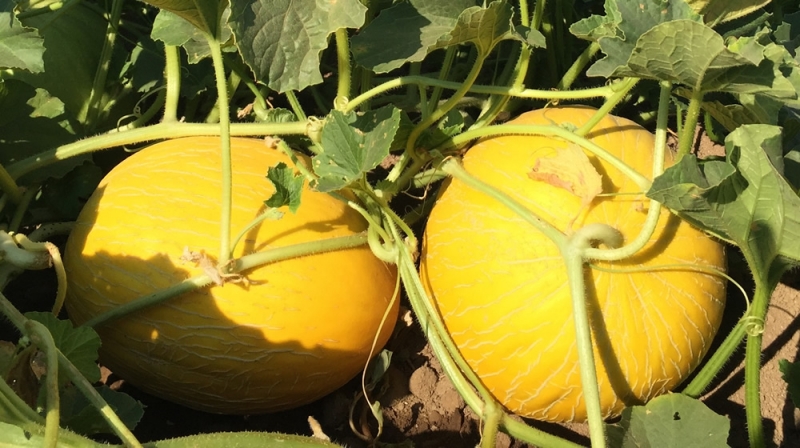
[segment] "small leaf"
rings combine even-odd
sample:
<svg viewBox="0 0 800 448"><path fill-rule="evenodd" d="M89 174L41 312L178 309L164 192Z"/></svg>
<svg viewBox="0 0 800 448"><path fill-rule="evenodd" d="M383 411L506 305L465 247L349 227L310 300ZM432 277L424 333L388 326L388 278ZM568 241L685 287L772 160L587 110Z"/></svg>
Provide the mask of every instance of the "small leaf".
<svg viewBox="0 0 800 448"><path fill-rule="evenodd" d="M568 191L582 200L582 207L588 207L597 195L602 194L602 178L583 150L574 144L565 148L556 150L555 155L537 159L535 165L529 175L531 179L537 180Z"/></svg>
<svg viewBox="0 0 800 448"><path fill-rule="evenodd" d="M50 312L30 312L25 314L26 317L41 323L45 325L52 335L56 346L75 366L89 382L96 382L100 380L100 370L97 364L98 352L101 343L98 334L91 328L83 326L75 328L69 320L60 320ZM69 380L63 369L59 369L60 384L66 384Z"/></svg>
<svg viewBox="0 0 800 448"><path fill-rule="evenodd" d="M268 123L286 123L298 121L296 115L290 110L283 108L273 108L261 109L255 106L254 107L254 111L259 122Z"/></svg>
<svg viewBox="0 0 800 448"><path fill-rule="evenodd" d="M778 256L790 260L800 260L800 198L783 176L784 168L781 131L778 127L766 125L743 125L728 135L725 141L726 161L710 161L700 164L696 157L688 155L655 179L647 196L664 204L692 223L726 240L734 243L751 256L755 266L750 266L757 275L766 275Z"/></svg>
<svg viewBox="0 0 800 448"><path fill-rule="evenodd" d="M292 213L295 213L300 205L302 189L304 184L304 177L299 174L295 174L293 169L282 162L277 165L268 169L267 178L275 187L276 191L265 203L268 207L277 208L287 205Z"/></svg>
<svg viewBox="0 0 800 448"><path fill-rule="evenodd" d="M61 421L62 425L73 431L83 435L110 434L114 432L99 412L76 387L68 387L61 394ZM133 430L144 414L144 405L127 394L110 389L108 386L102 385L95 389L114 411L128 429Z"/></svg>
<svg viewBox="0 0 800 448"><path fill-rule="evenodd" d="M730 425L728 418L716 414L701 402L681 394L668 394L653 399L645 406L635 406L624 409L620 423L612 425L606 425L610 446L622 448L672 448L676 447L687 448L723 448L728 447L727 441Z"/></svg>
<svg viewBox="0 0 800 448"><path fill-rule="evenodd" d="M384 10L371 22L352 38L352 52L357 63L378 73L385 73L400 67L407 62L421 62L441 37L452 31L462 11L475 5L475 0L452 0L448 1L432 0L409 0L411 1L398 3Z"/></svg>
<svg viewBox="0 0 800 448"><path fill-rule="evenodd" d="M44 71L44 64L43 55L45 51L44 41L35 29L24 27L17 18L14 12L17 3L12 0L0 0L0 69L21 69L35 73Z"/></svg>
<svg viewBox="0 0 800 448"><path fill-rule="evenodd" d="M782 377L787 384L789 397L796 408L800 408L800 360L793 363L781 358L779 362L779 367L782 374Z"/></svg>
<svg viewBox="0 0 800 448"><path fill-rule="evenodd" d="M375 111L368 112L361 116L352 113L347 115L335 110L327 117L322 132L322 142L323 152L313 158L314 171L320 176L317 189L324 192L337 190L349 184L380 164L387 155L400 123L400 110L392 106L386 106Z"/></svg>
<svg viewBox="0 0 800 448"><path fill-rule="evenodd" d="M357 28L363 25L367 8L357 0L319 1L313 0L231 0L232 11L229 23L235 36L236 44L244 60L252 69L259 80L280 93L292 90L301 90L308 86L321 83L323 79L319 69L319 55L328 45L328 36L340 28Z"/></svg>

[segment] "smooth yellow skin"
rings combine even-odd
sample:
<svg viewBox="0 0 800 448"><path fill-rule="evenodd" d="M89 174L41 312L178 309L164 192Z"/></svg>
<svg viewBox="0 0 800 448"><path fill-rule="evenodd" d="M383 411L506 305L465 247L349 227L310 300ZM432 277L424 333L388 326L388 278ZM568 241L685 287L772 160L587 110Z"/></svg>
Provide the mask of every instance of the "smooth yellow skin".
<svg viewBox="0 0 800 448"><path fill-rule="evenodd" d="M394 301L383 328L378 328L392 298L397 280L395 268L378 260L366 246L282 261L245 272L250 284L228 283L199 290L99 327L102 340L101 362L130 382L151 393L208 412L247 414L281 410L311 402L342 386L366 366L375 336L379 334L376 352L386 343L396 320L398 301ZM71 319L78 324L114 307L204 273L195 263L181 259L184 249L214 255L219 251L221 185L219 140L216 136L178 139L155 144L123 161L104 179L83 210L68 241L64 260L69 278L67 308ZM288 245L355 234L367 229L364 219L338 199L305 189L296 215L286 210L282 220L262 222L236 247L236 256ZM232 231L234 235L265 210L264 202L275 189L265 177L268 168L282 161L292 166L288 158L259 139L232 139L233 196Z"/></svg>
<svg viewBox="0 0 800 448"><path fill-rule="evenodd" d="M566 270L556 245L500 203L454 179L442 191L427 224L421 260L421 276L459 350L492 394L509 410L522 416L551 421L582 421L586 419ZM587 295L603 416L617 416L625 405L640 403L673 389L696 367L706 353L719 326L725 302L725 281L720 277L691 270L694 264L724 270L726 263L723 245L664 210L652 239L638 256L619 263L595 263L606 269L619 269L682 265L678 269L612 273L586 268ZM466 171L503 191L564 232L573 218L572 230L591 223L605 223L621 231L627 241L636 237L646 217L649 201L641 194L595 198L587 212L581 213L581 199L567 191L528 177L537 158L546 157L571 143L554 138L535 136L504 136L483 140L468 151L463 160ZM652 173L653 135L627 119L608 116L587 137L645 175ZM514 120L514 124L584 124L595 110L581 107L557 107L527 113ZM590 155L591 162L603 176L603 193L641 193L636 185L621 173Z"/></svg>

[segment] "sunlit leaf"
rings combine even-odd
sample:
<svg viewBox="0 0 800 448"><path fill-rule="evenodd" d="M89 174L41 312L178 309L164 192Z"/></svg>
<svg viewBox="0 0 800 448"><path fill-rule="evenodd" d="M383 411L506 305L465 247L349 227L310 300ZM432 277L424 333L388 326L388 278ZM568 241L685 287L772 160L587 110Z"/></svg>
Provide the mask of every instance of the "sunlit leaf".
<svg viewBox="0 0 800 448"><path fill-rule="evenodd" d="M36 30L24 27L16 17L13 11L16 6L16 2L9 0L0 0L0 68L22 69L32 72L44 72L44 64L43 55L45 50L44 41Z"/></svg>
<svg viewBox="0 0 800 448"><path fill-rule="evenodd" d="M701 17L695 13L681 0L668 2L654 1L634 2L622 0L606 0L605 5L606 16L592 16L577 23L570 28L579 37L598 41L602 50L607 56L594 64L587 73L593 76L600 76L609 77L627 65L628 60L633 52L639 37L659 24L677 20L685 20L701 22Z"/></svg>
<svg viewBox="0 0 800 448"><path fill-rule="evenodd" d="M301 174L296 174L292 168L281 162L274 167L270 167L267 174L267 178L274 186L276 190L272 197L265 201L268 207L278 208L284 206L288 206L291 212L295 213L300 205L302 189L304 184L304 178Z"/></svg>
<svg viewBox="0 0 800 448"><path fill-rule="evenodd" d="M668 394L653 399L645 406L635 406L624 409L620 422L612 425L606 425L610 446L620 448L728 448L727 440L731 422L726 417L716 414L700 401L681 394Z"/></svg>
<svg viewBox="0 0 800 448"><path fill-rule="evenodd" d="M229 23L235 36L236 44L244 60L253 69L257 79L277 91L301 90L308 86L321 83L323 79L319 69L321 52L327 47L330 34L341 28L357 28L363 25L366 9L358 0L321 1L313 0L231 0L232 13Z"/></svg>
<svg viewBox="0 0 800 448"><path fill-rule="evenodd" d="M743 125L726 137L726 161L707 161L701 164L693 155L687 155L655 180L647 196L661 202L691 222L737 245L751 256L754 272L765 275L779 256L784 260L800 260L800 199L783 175L784 165L781 130L777 126L761 125Z"/></svg>
<svg viewBox="0 0 800 448"><path fill-rule="evenodd" d="M400 124L400 111L392 106L388 106L357 116L353 113L346 115L336 110L332 111L326 119L322 132L322 142L323 152L313 158L313 169L320 178L316 188L321 191L333 191L344 187L379 165L389 155L389 149Z"/></svg>

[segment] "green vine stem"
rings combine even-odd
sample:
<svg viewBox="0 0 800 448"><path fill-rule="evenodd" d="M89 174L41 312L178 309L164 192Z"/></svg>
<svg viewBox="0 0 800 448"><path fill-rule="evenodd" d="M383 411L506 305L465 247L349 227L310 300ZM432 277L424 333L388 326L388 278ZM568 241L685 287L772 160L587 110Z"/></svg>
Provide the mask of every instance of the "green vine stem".
<svg viewBox="0 0 800 448"><path fill-rule="evenodd" d="M618 92L620 81L610 85L588 89L565 91L528 89L513 92L508 86L472 85L466 90L471 93L495 95L506 95L518 98L552 100L578 100L594 98L607 98ZM363 102L394 89L413 84L442 88L452 90L459 90L467 84L441 80L421 75L417 76L412 75L398 78L385 82L350 100L343 112L348 112L357 109Z"/></svg>
<svg viewBox="0 0 800 448"><path fill-rule="evenodd" d="M498 404L493 400L485 402L483 412L483 430L481 436L480 448L495 448L497 445L496 440L500 422L503 412L499 409Z"/></svg>
<svg viewBox="0 0 800 448"><path fill-rule="evenodd" d="M129 430L95 389L73 364L66 358L60 350L54 347L54 352L57 356L57 364L66 374L71 381L101 413L104 418L119 437L128 447L141 448L140 444ZM29 335L28 320L23 314L18 311L4 295L0 292L0 311L22 334ZM22 402L23 407L16 407L16 413L30 423L40 424L42 417L30 418L27 405ZM10 401L14 404L19 405L21 400L12 398L4 393L5 399ZM67 433L67 440L73 440ZM63 434L68 431L59 431Z"/></svg>
<svg viewBox="0 0 800 448"><path fill-rule="evenodd" d="M702 105L704 95L702 91L698 89L694 89L691 93L690 100L679 136L677 160L679 161L683 156L690 153L694 142L694 135Z"/></svg>
<svg viewBox="0 0 800 448"><path fill-rule="evenodd" d="M777 261L773 261L772 265L767 273L754 276L755 284L755 291L753 301L748 314L743 320L747 336L745 360L745 406L748 435L751 448L766 448L763 427L763 418L761 412L760 376L762 349L762 341L766 316L768 310L771 294L787 269L785 265ZM747 264L754 266L751 262Z"/></svg>
<svg viewBox="0 0 800 448"><path fill-rule="evenodd" d="M621 101L640 80L639 78L626 78L618 84L615 84L615 91L604 103L598 110L591 119L578 129L575 132L576 135L583 136L587 135L594 127L598 123Z"/></svg>
<svg viewBox="0 0 800 448"><path fill-rule="evenodd" d="M60 406L59 383L58 368L59 364L58 357L58 353L52 336L46 326L36 321L28 320L25 324L26 333L37 347L45 353L47 370L45 377L46 405L46 418L43 448L55 448L58 444L58 439L60 427Z"/></svg>
<svg viewBox="0 0 800 448"><path fill-rule="evenodd" d="M360 233L354 235L296 244L288 246L273 248L266 251L248 255L234 260L232 272L243 273L250 269L266 264L307 255L361 246L367 244L367 237L365 233ZM123 305L114 308L87 321L82 325L94 328L140 310L163 302L171 298L212 284L212 278L206 274L202 274L183 281L173 286L139 298Z"/></svg>
<svg viewBox="0 0 800 448"><path fill-rule="evenodd" d="M596 368L594 359L591 333L586 302L586 295L583 251L590 246L591 239L583 238L585 234L579 231L573 235L570 243L566 248L562 248L562 256L566 265L566 269L572 301L572 312L574 321L580 373L584 402L586 407L590 437L593 448L604 448L606 444L600 400Z"/></svg>
<svg viewBox="0 0 800 448"><path fill-rule="evenodd" d="M413 160L421 159L416 150L416 145L417 139L421 136L424 131L434 124L449 111L457 105L461 98L465 96L468 91L470 86L474 83L478 76L485 60L486 55L479 53L475 62L463 83L445 103L434 110L431 114L420 121L410 132L406 143L405 152L410 155Z"/></svg>
<svg viewBox="0 0 800 448"><path fill-rule="evenodd" d="M286 91L285 94L290 105L293 111L300 121L306 121L308 118L303 109L298 99L293 91Z"/></svg>
<svg viewBox="0 0 800 448"><path fill-rule="evenodd" d="M690 397L699 398L721 370L727 363L732 355L739 347L746 334L746 329L745 320L743 317L734 327L721 344L689 384L683 389L682 393Z"/></svg>
<svg viewBox="0 0 800 448"><path fill-rule="evenodd" d="M165 55L165 69L166 97L162 122L174 122L178 121L177 112L180 96L181 82L180 51L178 46L165 45L164 49Z"/></svg>
<svg viewBox="0 0 800 448"><path fill-rule="evenodd" d="M335 36L337 55L337 64L338 74L337 97L349 98L351 89L351 72L352 68L350 60L350 53L348 33L346 28L340 28L335 31Z"/></svg>
<svg viewBox="0 0 800 448"><path fill-rule="evenodd" d="M484 418L484 404L478 396L470 383L463 375L474 374L470 369L463 371L452 357L461 358L458 351L450 352L436 331L437 321L442 325L437 313L429 313L428 308L434 309L425 291L415 267L414 259L406 245L401 245L399 252L398 265L399 272L410 302L421 327L444 371L466 403L480 418ZM524 423L514 419L505 413L501 412L501 425L509 435L518 439L537 446L543 446L553 448L579 448L580 446L561 438L528 426ZM401 239L395 226L389 224L396 240Z"/></svg>
<svg viewBox="0 0 800 448"><path fill-rule="evenodd" d="M78 119L86 124L88 129L92 129L101 112L101 103L110 65L124 3L124 0L112 0L112 8L108 20L108 24L106 32L106 38L99 59L99 63L95 73L92 89L85 112L79 115Z"/></svg>
<svg viewBox="0 0 800 448"><path fill-rule="evenodd" d="M615 249L597 249L590 247L585 250L584 255L587 259L613 261L625 259L640 251L649 241L654 232L659 220L662 206L658 201L650 200L647 217L637 237L625 246ZM668 82L661 82L660 89L659 106L653 153L652 179L658 176L664 172L670 94L672 84Z"/></svg>
<svg viewBox="0 0 800 448"><path fill-rule="evenodd" d="M92 385L70 361L66 357L60 350L56 349L58 355L59 365L65 371L72 382L83 394L91 404L97 408L104 419L114 431L117 436L122 440L127 447L134 448L142 448L141 444L126 425L122 421L113 410Z"/></svg>
<svg viewBox="0 0 800 448"><path fill-rule="evenodd" d="M569 89L580 74L600 49L599 43L593 41L579 56L565 73L559 82L556 87L559 90L564 90Z"/></svg>
<svg viewBox="0 0 800 448"><path fill-rule="evenodd" d="M445 82L448 78L457 52L457 46L448 46L445 51L445 55L438 74L438 79ZM431 109L428 113L432 112L437 107L443 91L443 87L439 86L435 86L431 94L428 104Z"/></svg>
<svg viewBox="0 0 800 448"><path fill-rule="evenodd" d="M8 171L0 164L0 188L2 191L12 202L17 203L21 200L22 195L22 191L16 183L14 179Z"/></svg>
<svg viewBox="0 0 800 448"><path fill-rule="evenodd" d="M140 114L132 121L124 125L119 126L109 131L109 133L120 132L124 132L144 126L158 114L165 102L167 94L166 89L159 88L155 99L145 112ZM141 103L147 96L147 95L138 102ZM127 115L126 117L135 116L137 114ZM117 122L119 124L121 120Z"/></svg>
<svg viewBox="0 0 800 448"><path fill-rule="evenodd" d="M220 231L220 251L218 257L219 266L226 270L231 256L231 222L232 200L232 170L231 163L230 118L228 95L228 87L226 81L225 70L220 43L212 35L205 35L210 49L215 74L218 99L217 104L219 112L219 122L221 146L221 163L220 170L222 177Z"/></svg>
<svg viewBox="0 0 800 448"><path fill-rule="evenodd" d="M104 149L156 140L195 136L220 136L222 131L218 124L193 123L161 123L124 132L112 132L81 140L46 151L16 162L7 167L9 175L14 179L18 179L22 176L35 170L72 157ZM305 135L307 122L292 122L290 123L240 123L230 124L230 136L280 135Z"/></svg>

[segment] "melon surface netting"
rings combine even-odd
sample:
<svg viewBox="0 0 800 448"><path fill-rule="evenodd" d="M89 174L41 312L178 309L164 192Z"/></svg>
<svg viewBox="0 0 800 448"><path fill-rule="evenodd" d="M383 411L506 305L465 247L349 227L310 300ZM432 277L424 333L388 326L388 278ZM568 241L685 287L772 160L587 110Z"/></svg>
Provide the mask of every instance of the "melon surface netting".
<svg viewBox="0 0 800 448"><path fill-rule="evenodd" d="M396 281L396 270L377 259L366 246L275 262L245 272L250 284L232 283L200 289L97 327L102 340L101 362L141 389L184 405L209 412L242 414L274 411L302 405L332 392L358 374L366 364L375 335L379 334L376 352L386 343L396 320L397 300L380 331L380 322L391 301ZM86 205L68 242L64 259L69 280L67 306L70 317L77 325L117 306L203 273L203 268L183 259L184 249L214 255L219 251L221 186L219 137L199 137L165 141L144 149L120 163L106 176ZM339 200L306 188L296 215L286 210L281 220L265 220L247 234L234 253L236 257L271 248L356 234L367 229L362 217ZM234 138L232 142L233 194L232 229L233 236L265 210L264 202L275 190L265 176L269 167L291 160L278 151L268 148L262 140Z"/></svg>
<svg viewBox="0 0 800 448"><path fill-rule="evenodd" d="M520 415L549 421L582 421L587 418L582 392L570 294L563 259L554 243L500 203L454 179L442 188L425 230L421 260L421 276L459 350L492 394L509 410ZM600 268L586 267L587 301L590 315L602 410L606 418L618 414L626 404L642 402L673 389L697 366L709 348L720 323L725 301L725 282L721 277L692 270L694 264L725 270L725 257L723 245L664 210L652 239L639 254L620 263L593 262ZM636 237L645 220L649 204L643 193L598 197L581 213L581 199L566 190L529 177L538 159L552 157L558 149L572 145L561 139L539 136L499 136L479 142L464 155L464 167L472 175L500 189L560 230L577 229L591 223L605 223L619 230L627 242ZM629 120L607 116L587 137L644 175L652 173L653 135ZM558 107L525 113L511 123L544 125L570 123L580 127L596 110L582 107ZM642 193L634 182L614 168L586 152L602 177L604 193ZM631 269L649 268L642 272L619 272Z"/></svg>

